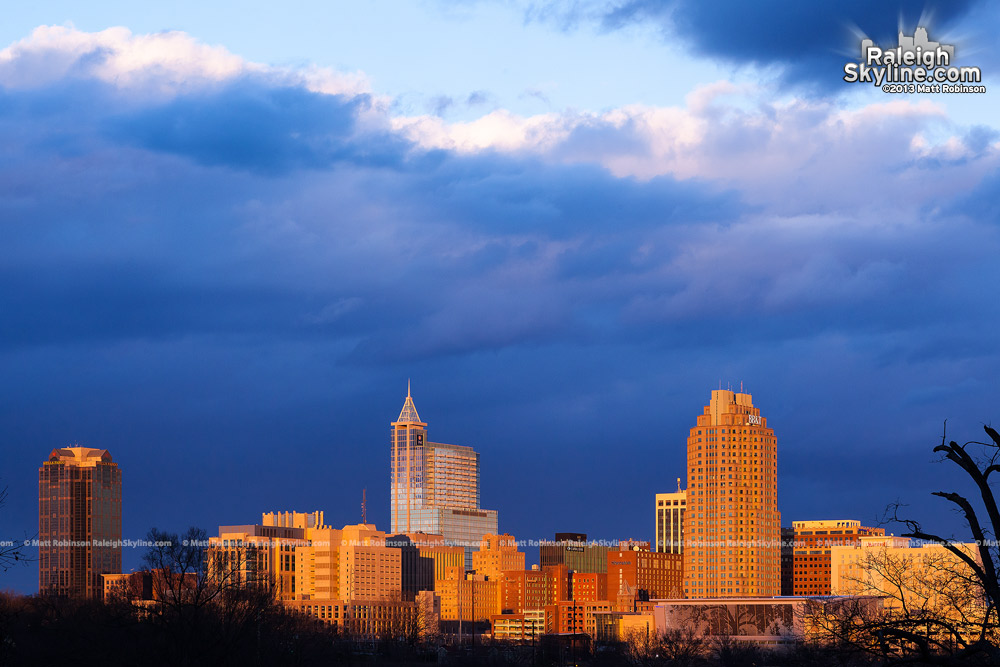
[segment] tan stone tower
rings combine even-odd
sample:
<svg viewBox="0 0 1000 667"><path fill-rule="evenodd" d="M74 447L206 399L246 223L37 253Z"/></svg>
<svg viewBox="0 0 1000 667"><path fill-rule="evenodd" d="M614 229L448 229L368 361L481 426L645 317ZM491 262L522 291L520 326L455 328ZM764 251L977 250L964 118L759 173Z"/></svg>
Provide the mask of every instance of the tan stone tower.
<svg viewBox="0 0 1000 667"><path fill-rule="evenodd" d="M751 395L727 390L716 390L689 435L687 443L687 503L684 525L684 594L690 598L780 596L780 515L777 508L776 469L776 438L757 408L753 406Z"/></svg>

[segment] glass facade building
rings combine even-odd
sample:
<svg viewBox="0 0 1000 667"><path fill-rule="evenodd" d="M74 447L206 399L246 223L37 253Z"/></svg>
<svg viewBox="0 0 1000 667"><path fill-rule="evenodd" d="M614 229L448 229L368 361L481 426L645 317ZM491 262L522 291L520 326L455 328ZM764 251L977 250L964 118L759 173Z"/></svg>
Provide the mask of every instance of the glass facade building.
<svg viewBox="0 0 1000 667"><path fill-rule="evenodd" d="M444 535L446 544L465 547L467 568L471 565L471 555L484 535L497 533L497 511L480 508L480 455L470 447L430 442L427 437L427 424L421 421L409 391L397 421L391 423L390 441L391 445L390 473L391 533L421 532Z"/></svg>
<svg viewBox="0 0 1000 667"><path fill-rule="evenodd" d="M79 447L54 449L39 470L39 594L75 598L100 599L103 595L102 574L120 573L122 568L121 527L122 473L107 450Z"/></svg>

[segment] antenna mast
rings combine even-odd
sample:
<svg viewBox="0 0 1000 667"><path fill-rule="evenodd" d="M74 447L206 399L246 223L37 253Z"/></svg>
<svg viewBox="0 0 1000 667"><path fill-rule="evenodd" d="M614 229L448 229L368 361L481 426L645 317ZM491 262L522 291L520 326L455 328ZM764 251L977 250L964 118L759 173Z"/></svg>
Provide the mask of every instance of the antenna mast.
<svg viewBox="0 0 1000 667"><path fill-rule="evenodd" d="M362 515L362 523L367 525L366 501L366 488L363 488L361 507Z"/></svg>

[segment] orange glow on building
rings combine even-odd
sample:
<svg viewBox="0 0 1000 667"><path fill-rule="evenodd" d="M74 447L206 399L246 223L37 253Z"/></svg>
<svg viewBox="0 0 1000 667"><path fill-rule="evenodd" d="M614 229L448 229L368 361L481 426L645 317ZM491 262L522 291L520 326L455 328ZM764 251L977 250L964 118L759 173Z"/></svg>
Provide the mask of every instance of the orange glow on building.
<svg viewBox="0 0 1000 667"><path fill-rule="evenodd" d="M832 588L831 565L831 548L835 547L859 545L861 537L886 535L884 529L861 526L860 521L854 520L822 520L818 521L793 521L794 538L792 594L798 596L824 596L831 595Z"/></svg>
<svg viewBox="0 0 1000 667"><path fill-rule="evenodd" d="M591 601L608 600L608 573L592 573L572 572L570 576L571 597L569 599L582 602ZM568 599L564 597L558 599Z"/></svg>
<svg viewBox="0 0 1000 667"><path fill-rule="evenodd" d="M608 552L607 585L608 598L617 600L620 607L633 607L620 609L624 611L634 611L634 604L625 601L644 601L652 599L681 597L681 591L683 583L683 554L652 552L647 549L643 550L637 545L632 549Z"/></svg>
<svg viewBox="0 0 1000 667"><path fill-rule="evenodd" d="M104 590L103 574L119 573L122 568L121 530L122 510L122 473L107 450L81 447L54 449L39 470L39 594L77 598L102 599Z"/></svg>
<svg viewBox="0 0 1000 667"><path fill-rule="evenodd" d="M472 561L473 567L477 574L484 575L492 579L498 579L503 572L513 570L525 570L525 553L518 551L515 538L509 534L497 535L488 534L483 536L479 551L473 553Z"/></svg>
<svg viewBox="0 0 1000 667"><path fill-rule="evenodd" d="M727 390L713 390L709 404L690 431L687 443L688 478L684 524L684 593L687 598L774 596L780 595L780 515L777 508L777 475L776 438L759 409L753 406L751 395Z"/></svg>

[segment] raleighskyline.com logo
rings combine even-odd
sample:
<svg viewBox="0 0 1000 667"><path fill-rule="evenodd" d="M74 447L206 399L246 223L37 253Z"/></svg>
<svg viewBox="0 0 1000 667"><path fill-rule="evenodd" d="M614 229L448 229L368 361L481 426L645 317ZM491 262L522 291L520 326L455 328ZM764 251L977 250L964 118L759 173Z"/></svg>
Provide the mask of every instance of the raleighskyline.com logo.
<svg viewBox="0 0 1000 667"><path fill-rule="evenodd" d="M907 36L901 30L898 35L898 46L891 48L882 48L869 39L861 40L861 61L845 63L843 81L850 83L870 83L888 93L985 93L987 88L983 85L981 68L974 66L958 66L954 65L955 47L928 40L927 29L917 26L913 36Z"/></svg>

